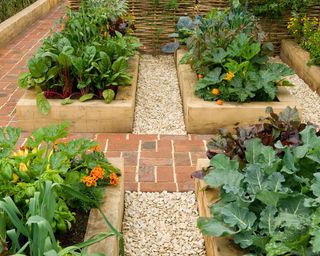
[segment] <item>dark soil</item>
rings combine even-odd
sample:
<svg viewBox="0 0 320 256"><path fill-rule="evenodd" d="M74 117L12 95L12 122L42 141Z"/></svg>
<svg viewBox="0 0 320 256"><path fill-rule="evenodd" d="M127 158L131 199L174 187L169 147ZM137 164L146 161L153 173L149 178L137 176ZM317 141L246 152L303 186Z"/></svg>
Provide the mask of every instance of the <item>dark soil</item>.
<svg viewBox="0 0 320 256"><path fill-rule="evenodd" d="M84 240L85 235L89 216L89 212L84 212L76 209L72 209L70 210L76 214L75 216L76 220L72 225L71 229L68 232L64 233L57 233L56 235L56 239L60 241L60 245L64 248L65 247L71 246L75 244L83 242Z"/></svg>

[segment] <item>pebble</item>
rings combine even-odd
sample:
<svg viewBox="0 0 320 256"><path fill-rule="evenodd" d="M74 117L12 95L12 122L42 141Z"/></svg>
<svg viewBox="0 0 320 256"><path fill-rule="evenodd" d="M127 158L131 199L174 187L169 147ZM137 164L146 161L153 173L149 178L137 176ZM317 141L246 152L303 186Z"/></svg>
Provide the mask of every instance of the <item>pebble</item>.
<svg viewBox="0 0 320 256"><path fill-rule="evenodd" d="M309 86L296 74L286 77L285 81L286 80L295 86L290 86L286 87L291 94L296 98L297 102L303 110L301 118L303 122L310 122L319 126L320 124L320 97L316 92L311 90ZM279 56L271 58L271 62L283 63Z"/></svg>
<svg viewBox="0 0 320 256"><path fill-rule="evenodd" d="M168 55L153 56L149 55L142 55L140 60L139 77L137 91L135 113L135 117L133 133L138 134L160 134L181 135L185 135L186 131L184 121L182 104L177 76L176 69L173 57Z"/></svg>
<svg viewBox="0 0 320 256"><path fill-rule="evenodd" d="M198 215L197 206L194 192L180 192L170 193L165 191L152 193L146 192L126 192L125 197L125 212L123 224L123 229L126 245L126 256L204 256L206 255L203 237L196 226Z"/></svg>

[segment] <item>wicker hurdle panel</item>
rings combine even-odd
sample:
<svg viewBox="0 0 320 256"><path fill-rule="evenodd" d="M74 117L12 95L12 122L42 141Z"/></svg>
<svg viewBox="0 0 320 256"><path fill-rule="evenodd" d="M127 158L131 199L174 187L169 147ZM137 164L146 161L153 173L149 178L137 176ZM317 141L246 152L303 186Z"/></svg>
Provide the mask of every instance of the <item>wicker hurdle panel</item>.
<svg viewBox="0 0 320 256"><path fill-rule="evenodd" d="M160 1L152 0L143 1L137 0L128 0L130 13L135 17L135 26L136 28L135 35L138 36L143 44L142 51L146 53L155 54L160 54L160 47L170 41L169 34L175 32L175 26L177 21L180 16L188 16L193 15L194 11L194 0L177 1L179 7L171 9L167 7L172 3L172 0L158 0Z"/></svg>
<svg viewBox="0 0 320 256"><path fill-rule="evenodd" d="M196 14L205 14L213 8L225 8L230 6L230 0L176 0L178 7L174 9L165 8L173 1L171 0L128 0L129 10L136 20L135 23L136 28L135 35L138 36L143 44L142 51L146 53L159 54L161 46L171 41L172 40L167 36L175 31L176 22L180 16L193 16ZM279 54L281 41L283 39L291 38L287 28L287 25L291 15L289 13L280 19L261 18L260 23L267 36L266 40L274 44L274 54ZM320 5L316 5L308 9L307 16L320 18ZM77 10L80 6L81 0L68 0L70 8Z"/></svg>
<svg viewBox="0 0 320 256"><path fill-rule="evenodd" d="M78 10L80 6L82 1L80 0L68 0L68 5L70 9L74 10Z"/></svg>

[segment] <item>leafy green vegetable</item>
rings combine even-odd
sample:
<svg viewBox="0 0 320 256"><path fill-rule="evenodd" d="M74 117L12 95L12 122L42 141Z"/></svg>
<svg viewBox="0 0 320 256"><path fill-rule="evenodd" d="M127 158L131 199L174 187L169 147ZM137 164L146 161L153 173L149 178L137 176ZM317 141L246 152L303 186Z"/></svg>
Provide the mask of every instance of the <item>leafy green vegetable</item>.
<svg viewBox="0 0 320 256"><path fill-rule="evenodd" d="M208 101L215 101L219 99L226 101L244 102L255 101L271 101L276 100L277 88L277 83L287 76L293 73L291 69L282 64L268 63L268 55L272 49L269 44L263 43L264 35L255 17L235 1L231 9L222 10L214 9L205 16L199 19L194 27L192 34L187 41L188 51L181 61L181 63L188 63L197 74L201 74L205 78L200 78L197 82L195 88L195 95Z"/></svg>
<svg viewBox="0 0 320 256"><path fill-rule="evenodd" d="M222 140L214 140L214 145L219 146L220 152L215 148L211 148L211 154L210 166L205 174L204 180L209 187L220 189L220 201L211 206L212 218L200 218L197 225L205 235L234 237L234 241L242 248L246 249L252 255L316 255L319 251L320 217L319 213L320 201L320 163L319 159L320 145L320 137L314 126L300 123L299 115L295 109L288 108L277 116L269 107L267 110L270 115L267 119L269 123L261 124L242 129L237 128L237 134L225 133L221 132L224 136Z"/></svg>
<svg viewBox="0 0 320 256"><path fill-rule="evenodd" d="M67 14L67 18L62 20L59 24L62 28L44 40L42 45L28 63L29 73L22 73L19 78L19 87L26 89L32 88L36 88L38 93L37 104L40 111L46 114L49 112L49 104L44 98L58 98L67 99L61 104L70 104L72 99L80 98L82 102L88 100L94 97L103 99L103 91L108 89L112 86L126 86L131 84L131 77L128 73L128 59L133 56L141 45L136 37L131 35L133 26L132 20L126 15L127 5L122 1L118 0L117 5L109 0L97 1L87 0L83 1L79 11L75 12L70 10ZM110 10L117 10L115 13ZM122 16L117 16L117 13Z"/></svg>

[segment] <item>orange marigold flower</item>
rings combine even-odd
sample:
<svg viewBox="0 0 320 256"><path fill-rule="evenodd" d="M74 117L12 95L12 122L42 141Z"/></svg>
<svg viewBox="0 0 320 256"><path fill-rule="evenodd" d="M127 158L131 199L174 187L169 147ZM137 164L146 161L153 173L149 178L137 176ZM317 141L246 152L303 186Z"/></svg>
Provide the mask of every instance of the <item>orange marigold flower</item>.
<svg viewBox="0 0 320 256"><path fill-rule="evenodd" d="M93 186L97 186L97 182L96 184L97 179L95 177L89 176L85 176L82 180L85 184L87 187L91 187L93 184Z"/></svg>
<svg viewBox="0 0 320 256"><path fill-rule="evenodd" d="M231 71L229 71L226 75L224 79L228 81L230 81L234 78L235 74Z"/></svg>
<svg viewBox="0 0 320 256"><path fill-rule="evenodd" d="M65 28L65 25L63 24L61 24L61 30L62 32Z"/></svg>
<svg viewBox="0 0 320 256"><path fill-rule="evenodd" d="M110 184L115 185L117 185L119 180L119 179L116 173L111 173L110 176Z"/></svg>
<svg viewBox="0 0 320 256"><path fill-rule="evenodd" d="M212 90L212 94L215 95L219 95L220 93L219 89L215 88Z"/></svg>
<svg viewBox="0 0 320 256"><path fill-rule="evenodd" d="M94 146L90 148L90 150L95 151L100 151L101 149L99 145L95 146Z"/></svg>
<svg viewBox="0 0 320 256"><path fill-rule="evenodd" d="M198 79L203 79L204 77L204 75L203 74L199 74L197 75Z"/></svg>
<svg viewBox="0 0 320 256"><path fill-rule="evenodd" d="M222 105L223 103L224 102L220 99L215 102L219 105Z"/></svg>
<svg viewBox="0 0 320 256"><path fill-rule="evenodd" d="M105 173L103 169L102 170L101 166L99 166L95 167L90 173L90 177L91 176L96 178L96 180L104 178Z"/></svg>

